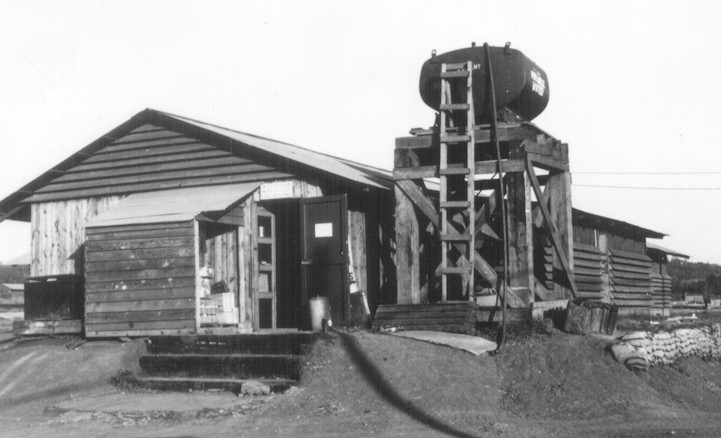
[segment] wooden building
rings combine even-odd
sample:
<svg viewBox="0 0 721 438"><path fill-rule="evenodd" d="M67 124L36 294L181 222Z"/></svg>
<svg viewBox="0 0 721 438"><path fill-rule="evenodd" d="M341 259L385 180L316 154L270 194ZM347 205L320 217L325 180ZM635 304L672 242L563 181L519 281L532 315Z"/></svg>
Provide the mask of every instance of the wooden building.
<svg viewBox="0 0 721 438"><path fill-rule="evenodd" d="M41 294L63 295L60 306L70 310L59 314L39 309L33 319L83 319L87 337L255 331L264 329L303 328L308 300L316 295L327 297L332 318L337 325L351 323L351 302L364 294L373 309L382 295L394 300L395 268L391 259L392 213L392 180L390 172L287 144L147 108L0 202L0 218L30 222L32 230L30 288Z"/></svg>
<svg viewBox="0 0 721 438"><path fill-rule="evenodd" d="M668 263L670 257L689 259L688 255L672 250L668 249L656 244L647 242L646 248L646 252L653 264L651 276L652 286L653 304L652 309L653 313L665 316L669 316L669 310L671 306L672 296L672 278L669 274L668 269Z"/></svg>

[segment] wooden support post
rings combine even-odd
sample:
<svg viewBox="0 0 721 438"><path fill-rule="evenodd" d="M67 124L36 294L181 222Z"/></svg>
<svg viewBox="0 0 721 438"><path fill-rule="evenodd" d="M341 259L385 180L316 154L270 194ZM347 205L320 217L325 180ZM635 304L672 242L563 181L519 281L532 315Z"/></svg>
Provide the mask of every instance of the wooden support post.
<svg viewBox="0 0 721 438"><path fill-rule="evenodd" d="M574 257L573 240L572 211L571 188L571 180L570 173L566 172L551 172L547 182L549 198L551 218L560 240L559 244L564 250L569 269L573 272ZM563 293L566 298L573 298L572 293L565 286L567 282L555 277L564 271L563 263L560 259L558 252L554 252L553 264L554 272L554 289L557 294Z"/></svg>
<svg viewBox="0 0 721 438"><path fill-rule="evenodd" d="M395 194L395 219L396 241L397 293L397 304L420 304L420 268L418 248L419 244L419 224L414 209L414 202L396 184L394 188Z"/></svg>
<svg viewBox="0 0 721 438"><path fill-rule="evenodd" d="M597 239L598 240L597 245L601 253L601 261L602 265L601 272L601 288L602 300L606 302L611 302L610 268L610 257L608 249L608 242L606 233L599 232Z"/></svg>
<svg viewBox="0 0 721 438"><path fill-rule="evenodd" d="M509 271L507 279L510 286L514 288L527 288L531 291L534 291L533 247L532 233L533 227L532 220L531 187L528 176L525 172L513 172L506 174L508 207L509 255ZM532 292L526 305L534 300Z"/></svg>

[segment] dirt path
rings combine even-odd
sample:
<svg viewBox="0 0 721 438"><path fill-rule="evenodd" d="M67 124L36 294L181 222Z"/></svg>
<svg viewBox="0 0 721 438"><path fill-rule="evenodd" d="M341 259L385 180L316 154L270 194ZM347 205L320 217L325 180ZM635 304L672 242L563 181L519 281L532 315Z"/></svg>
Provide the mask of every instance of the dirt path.
<svg viewBox="0 0 721 438"><path fill-rule="evenodd" d="M430 436L474 437L606 436L721 436L721 364L690 358L673 367L657 367L644 374L634 374L611 359L603 350L606 340L579 336L532 336L508 345L498 357L480 356L404 338L357 332L337 334L319 341L305 367L302 386L282 395L257 398L239 398L227 393L156 394L123 393L106 383L117 370L134 368L145 347L141 341L122 344L117 342L88 343L75 350L66 349L67 339L44 340L0 348L0 426L3 436L233 437Z"/></svg>

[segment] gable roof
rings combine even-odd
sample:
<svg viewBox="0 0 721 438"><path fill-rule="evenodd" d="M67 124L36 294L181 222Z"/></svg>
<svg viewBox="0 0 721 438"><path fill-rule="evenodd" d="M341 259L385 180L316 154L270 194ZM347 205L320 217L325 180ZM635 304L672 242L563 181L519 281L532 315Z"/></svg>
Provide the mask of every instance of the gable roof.
<svg viewBox="0 0 721 438"><path fill-rule="evenodd" d="M572 210L572 220L574 225L591 227L612 232L617 235L633 236L639 240L647 238L653 238L662 239L666 234L645 228L626 222L594 214L574 208Z"/></svg>
<svg viewBox="0 0 721 438"><path fill-rule="evenodd" d="M146 109L49 170L0 202L0 222L6 219L29 221L28 203L109 195L117 195L193 186L232 184L257 180L281 179L299 175L313 175L320 174L384 190L392 188L392 172L281 142L201 122L156 110ZM108 169L112 169L112 181L106 179ZM192 179L184 178L191 173Z"/></svg>

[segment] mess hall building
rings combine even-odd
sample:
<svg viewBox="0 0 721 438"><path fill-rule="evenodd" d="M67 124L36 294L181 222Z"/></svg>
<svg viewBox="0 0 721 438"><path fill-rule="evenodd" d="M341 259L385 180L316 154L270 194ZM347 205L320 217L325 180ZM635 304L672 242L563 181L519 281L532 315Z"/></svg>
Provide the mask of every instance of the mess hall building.
<svg viewBox="0 0 721 438"><path fill-rule="evenodd" d="M244 333L261 330L303 328L307 321L307 302L315 296L325 296L330 306L330 316L336 324L350 324L353 307L368 304L373 311L381 296L394 297L395 271L391 256L393 194L391 172L284 143L224 128L148 108L79 151L0 202L0 220L29 221L32 231L30 276L26 281L26 319L58 325L72 323L88 337L142 336L199 333Z"/></svg>

